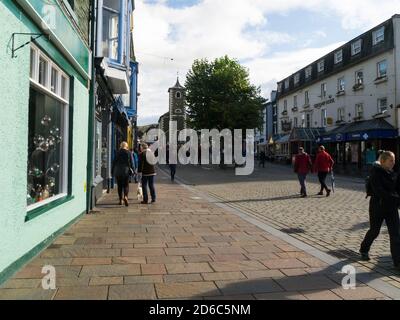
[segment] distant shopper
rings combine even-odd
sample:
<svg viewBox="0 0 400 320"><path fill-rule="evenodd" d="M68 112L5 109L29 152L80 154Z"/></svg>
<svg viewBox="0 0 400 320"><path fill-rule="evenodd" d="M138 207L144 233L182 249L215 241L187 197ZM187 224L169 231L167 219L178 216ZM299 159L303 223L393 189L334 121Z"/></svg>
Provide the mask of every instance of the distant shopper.
<svg viewBox="0 0 400 320"><path fill-rule="evenodd" d="M262 164L263 168L265 168L265 164L266 156L265 151L261 151L260 153L259 166L261 166Z"/></svg>
<svg viewBox="0 0 400 320"><path fill-rule="evenodd" d="M171 181L174 181L174 179L176 172L176 166L178 165L170 163L169 154L170 153L169 146L167 146L166 155L166 162L168 165L170 169L170 175Z"/></svg>
<svg viewBox="0 0 400 320"><path fill-rule="evenodd" d="M156 200L156 195L154 186L155 168L153 164L155 159L154 153L150 150L147 144L143 143L141 146L141 151L139 155L139 163L138 172L141 173L142 177L141 179L143 192L143 199L142 204L148 204L148 197L147 186L150 189L151 201L153 204Z"/></svg>
<svg viewBox="0 0 400 320"><path fill-rule="evenodd" d="M314 172L317 172L319 181L321 186L320 193L319 191L318 195L323 195L323 191L326 190L326 196L329 197L331 192L331 190L327 187L326 183L326 179L327 175L331 172L334 164L334 161L328 152L325 151L325 147L321 145L318 149L318 152L315 160L314 167Z"/></svg>
<svg viewBox="0 0 400 320"><path fill-rule="evenodd" d="M360 250L361 258L366 261L370 259L369 254L370 248L374 240L378 237L383 221L385 221L388 229L390 240L390 248L393 261L395 268L400 271L400 227L398 210L400 203L400 180L393 170L395 163L395 154L389 151L382 151L378 160L372 167L368 181L368 193L371 197L369 207L369 216L370 228L365 237L361 245Z"/></svg>
<svg viewBox="0 0 400 320"><path fill-rule="evenodd" d="M312 164L310 156L305 152L303 147L299 147L299 153L295 156L294 167L294 172L297 173L298 178L301 188L300 193L302 198L303 197L307 197L306 184L305 185L306 178L308 174L312 168Z"/></svg>
<svg viewBox="0 0 400 320"><path fill-rule="evenodd" d="M131 174L134 170L132 160L131 162L132 157L130 151L129 151L127 142L123 141L120 145L120 149L117 153L112 165L112 175L115 176L118 187L119 203L121 205L123 200L126 206L128 206L129 182L129 178Z"/></svg>

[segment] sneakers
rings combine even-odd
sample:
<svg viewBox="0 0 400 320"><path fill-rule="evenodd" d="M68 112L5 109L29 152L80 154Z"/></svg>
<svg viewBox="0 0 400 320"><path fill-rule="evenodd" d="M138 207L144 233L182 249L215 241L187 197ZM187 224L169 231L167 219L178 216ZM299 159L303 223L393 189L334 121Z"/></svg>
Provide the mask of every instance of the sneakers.
<svg viewBox="0 0 400 320"><path fill-rule="evenodd" d="M327 192L326 197L329 197L331 192L332 191L328 189Z"/></svg>
<svg viewBox="0 0 400 320"><path fill-rule="evenodd" d="M360 250L361 260L364 261L369 261L370 259L369 254L365 252L361 252Z"/></svg>

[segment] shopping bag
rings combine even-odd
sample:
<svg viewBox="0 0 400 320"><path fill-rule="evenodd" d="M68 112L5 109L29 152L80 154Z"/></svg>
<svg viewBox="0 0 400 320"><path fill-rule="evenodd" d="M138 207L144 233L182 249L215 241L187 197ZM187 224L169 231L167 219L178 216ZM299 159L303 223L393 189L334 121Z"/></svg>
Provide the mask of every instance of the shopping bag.
<svg viewBox="0 0 400 320"><path fill-rule="evenodd" d="M143 201L143 192L142 187L140 182L138 183L137 192L137 197L138 201Z"/></svg>

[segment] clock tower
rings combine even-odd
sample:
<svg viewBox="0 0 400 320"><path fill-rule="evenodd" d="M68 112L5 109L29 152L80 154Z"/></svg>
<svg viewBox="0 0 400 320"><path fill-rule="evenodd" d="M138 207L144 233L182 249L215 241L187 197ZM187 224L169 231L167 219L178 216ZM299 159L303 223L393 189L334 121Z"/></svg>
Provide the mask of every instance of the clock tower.
<svg viewBox="0 0 400 320"><path fill-rule="evenodd" d="M177 121L177 128L178 132L186 128L186 123L185 100L185 89L179 82L179 78L177 78L176 84L172 87L168 89L169 97L169 107L170 121Z"/></svg>

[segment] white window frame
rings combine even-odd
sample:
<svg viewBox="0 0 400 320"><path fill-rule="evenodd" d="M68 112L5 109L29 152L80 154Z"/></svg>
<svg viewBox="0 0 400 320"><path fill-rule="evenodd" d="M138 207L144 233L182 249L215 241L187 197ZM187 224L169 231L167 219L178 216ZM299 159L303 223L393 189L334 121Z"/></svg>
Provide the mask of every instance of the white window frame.
<svg viewBox="0 0 400 320"><path fill-rule="evenodd" d="M321 125L323 128L327 127L327 109L321 109Z"/></svg>
<svg viewBox="0 0 400 320"><path fill-rule="evenodd" d="M363 118L364 116L364 103L357 103L355 106L355 116L358 118ZM361 108L361 116L360 113L360 106Z"/></svg>
<svg viewBox="0 0 400 320"><path fill-rule="evenodd" d="M379 113L383 113L383 111L387 111L388 109L388 101L387 97L382 97L384 98L380 98L377 100L378 112ZM386 104L383 109L382 107L381 101L382 103L382 101L386 101Z"/></svg>
<svg viewBox="0 0 400 320"><path fill-rule="evenodd" d="M324 60L320 60L317 65L318 71L319 72L323 72L325 69L325 60L323 59Z"/></svg>
<svg viewBox="0 0 400 320"><path fill-rule="evenodd" d="M388 75L387 74L388 64L386 58L385 60L383 60L377 63L377 76L378 78L382 78ZM385 63L386 67L385 71L386 69L386 71L384 75L381 75L380 72L380 65L382 64Z"/></svg>
<svg viewBox="0 0 400 320"><path fill-rule="evenodd" d="M321 86L321 98L325 98L327 94L327 83L322 83Z"/></svg>
<svg viewBox="0 0 400 320"><path fill-rule="evenodd" d="M306 118L305 125L306 128L311 128L312 126L312 115L311 113L307 113L305 117Z"/></svg>
<svg viewBox="0 0 400 320"><path fill-rule="evenodd" d="M338 92L344 92L345 90L345 77L340 77L342 78L338 78Z"/></svg>
<svg viewBox="0 0 400 320"><path fill-rule="evenodd" d="M31 48L35 54L34 71L33 77L29 77L30 85L40 92L49 96L62 103L64 109L63 114L63 125L64 131L62 135L63 142L62 157L63 168L60 187L61 191L59 194L39 202L27 206L27 212L29 212L68 195L68 174L69 160L68 162L69 142L68 138L69 136L69 89L70 79L68 75L63 71L47 56L36 46L31 42ZM47 81L46 85L39 84L39 57L47 61ZM59 85L56 92L51 91L51 72L52 68L56 69L58 72L57 80ZM64 76L66 80L65 87L66 98L61 96L61 76Z"/></svg>
<svg viewBox="0 0 400 320"><path fill-rule="evenodd" d="M351 54L352 56L356 55L360 53L362 49L362 39L359 39L357 40L352 43L351 44Z"/></svg>
<svg viewBox="0 0 400 320"><path fill-rule="evenodd" d="M358 85L363 85L364 83L364 73L362 69L358 70L355 73L355 84ZM360 72L362 74L362 78L359 78L358 76ZM361 79L361 81L357 81L360 79Z"/></svg>
<svg viewBox="0 0 400 320"><path fill-rule="evenodd" d="M339 108L338 110L337 119L339 121L344 121L345 119L345 108L341 107L343 108Z"/></svg>
<svg viewBox="0 0 400 320"><path fill-rule="evenodd" d="M312 66L309 66L305 68L305 78L307 79L311 78L312 74Z"/></svg>
<svg viewBox="0 0 400 320"><path fill-rule="evenodd" d="M337 64L343 61L343 51L342 49L337 51L334 54L334 63Z"/></svg>
<svg viewBox="0 0 400 320"><path fill-rule="evenodd" d="M298 73L294 75L294 83L295 85L299 84L300 80L300 74Z"/></svg>
<svg viewBox="0 0 400 320"><path fill-rule="evenodd" d="M373 39L373 45L377 45L379 43L384 41L385 40L385 36L384 31L385 33L385 27L383 26L377 29L378 30L373 31L372 35Z"/></svg>

